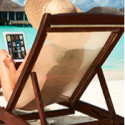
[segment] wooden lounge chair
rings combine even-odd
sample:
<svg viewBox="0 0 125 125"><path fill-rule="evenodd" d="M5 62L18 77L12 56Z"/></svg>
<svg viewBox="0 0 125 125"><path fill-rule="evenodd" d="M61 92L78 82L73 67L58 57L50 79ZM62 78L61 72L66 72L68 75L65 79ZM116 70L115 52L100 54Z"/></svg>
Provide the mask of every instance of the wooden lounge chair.
<svg viewBox="0 0 125 125"><path fill-rule="evenodd" d="M44 14L34 43L27 60L19 78L15 88L13 92L6 108L0 107L0 117L1 123L6 123L10 125L28 125L27 120L40 119L42 125L47 125L46 118L60 116L64 115L73 114L75 110L88 115L94 118L98 119L98 121L89 122L85 123L79 123L74 125L124 125L124 118L118 115L116 115L114 107L109 93L104 75L101 67L107 58L110 54L122 35L124 31L124 17L119 15L103 14L79 13L77 14L64 14L56 15ZM44 112L43 103L40 90L38 83L37 77L35 72L31 72L42 48L47 35L47 33L52 33L54 32L62 32L66 33L70 32L74 33L75 32L82 33L86 32L99 33L106 33L108 34L101 48L96 55L90 62L90 64L85 73L80 70L79 80L75 79L78 83L73 84L72 81L69 86L67 85L64 91L61 96L67 98L57 103L67 107L69 109ZM37 105L38 113L27 114L21 115L15 116L17 115L12 114L12 110L15 108L19 98L20 97L27 80L29 76L31 76L33 88L34 89L35 97ZM108 111L105 110L84 102L80 101L80 98L96 74L97 74L101 85L106 102L107 103ZM104 41L98 34L99 40L100 38L99 42ZM68 91L69 87L72 90L70 92ZM86 58L85 63L89 63ZM86 65L82 66L86 68ZM90 58L95 55L93 54ZM96 41L93 39L94 43ZM94 53L94 51L91 52Z"/></svg>

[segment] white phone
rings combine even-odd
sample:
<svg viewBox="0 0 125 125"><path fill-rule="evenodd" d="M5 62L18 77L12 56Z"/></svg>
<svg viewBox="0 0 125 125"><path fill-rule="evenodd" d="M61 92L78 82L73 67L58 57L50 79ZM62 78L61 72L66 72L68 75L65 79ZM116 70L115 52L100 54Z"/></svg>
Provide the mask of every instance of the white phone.
<svg viewBox="0 0 125 125"><path fill-rule="evenodd" d="M4 35L6 50L10 55L13 59L15 63L16 62L22 62L24 59L27 53L27 49L26 44L25 37L23 32L5 32L3 33Z"/></svg>

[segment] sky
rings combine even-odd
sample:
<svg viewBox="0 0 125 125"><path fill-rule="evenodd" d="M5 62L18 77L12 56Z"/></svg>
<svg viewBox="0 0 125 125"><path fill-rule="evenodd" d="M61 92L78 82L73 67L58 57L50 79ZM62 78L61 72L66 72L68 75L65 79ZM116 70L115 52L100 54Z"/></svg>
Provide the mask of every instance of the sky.
<svg viewBox="0 0 125 125"><path fill-rule="evenodd" d="M114 7L118 9L122 9L120 8L124 7L124 0L69 0L78 7L84 12L96 6L105 6ZM27 0L11 0L21 5L22 6L24 6L26 1Z"/></svg>

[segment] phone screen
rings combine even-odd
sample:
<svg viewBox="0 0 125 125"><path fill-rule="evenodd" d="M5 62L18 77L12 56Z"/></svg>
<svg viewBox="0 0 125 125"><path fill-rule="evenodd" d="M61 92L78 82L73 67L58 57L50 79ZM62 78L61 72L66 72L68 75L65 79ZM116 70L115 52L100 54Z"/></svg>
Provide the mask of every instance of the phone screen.
<svg viewBox="0 0 125 125"><path fill-rule="evenodd" d="M7 43L8 49L8 51L10 55L13 59L24 59L24 58L26 55L26 48L23 34L6 34Z"/></svg>

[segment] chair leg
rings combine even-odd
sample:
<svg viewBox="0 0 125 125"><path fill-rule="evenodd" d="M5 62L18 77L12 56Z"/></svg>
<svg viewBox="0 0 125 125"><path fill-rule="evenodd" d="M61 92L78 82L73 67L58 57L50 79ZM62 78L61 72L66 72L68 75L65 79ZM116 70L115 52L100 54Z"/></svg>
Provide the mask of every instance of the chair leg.
<svg viewBox="0 0 125 125"><path fill-rule="evenodd" d="M39 87L36 74L37 73L33 72L31 74L32 82L33 86L36 99L37 107L38 107L39 115L41 123L41 125L47 125L46 117L45 116L44 109L41 96Z"/></svg>
<svg viewBox="0 0 125 125"><path fill-rule="evenodd" d="M9 125L31 125L19 117L15 115L14 115L3 108L0 107L0 120Z"/></svg>
<svg viewBox="0 0 125 125"><path fill-rule="evenodd" d="M110 95L106 82L105 78L103 74L103 72L101 68L102 67L98 68L98 72L97 72L99 80L100 80L100 82L103 92L105 98L109 111L110 117L115 120L117 121L117 117L115 111L112 101ZM118 125L117 123L116 125Z"/></svg>
<svg viewBox="0 0 125 125"><path fill-rule="evenodd" d="M101 108L95 106L82 101L79 101L75 107L73 108L76 110L84 114L86 114L96 119L101 120L106 119L110 119L110 116L109 111L107 111ZM124 118L118 115L117 116L117 117L119 125L124 125ZM65 103L63 103L61 104L68 107L69 106Z"/></svg>

